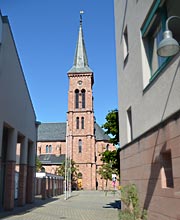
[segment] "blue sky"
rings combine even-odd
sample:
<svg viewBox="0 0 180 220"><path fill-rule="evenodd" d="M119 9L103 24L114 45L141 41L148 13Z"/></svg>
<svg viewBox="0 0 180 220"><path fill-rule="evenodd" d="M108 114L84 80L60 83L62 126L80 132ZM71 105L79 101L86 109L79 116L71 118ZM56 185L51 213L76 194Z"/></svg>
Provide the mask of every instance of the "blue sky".
<svg viewBox="0 0 180 220"><path fill-rule="evenodd" d="M89 66L93 70L95 83L93 87L94 105L94 109L96 120L101 126L105 122L105 118L109 110L114 109L118 107L117 100L117 90L116 67L115 48L114 15L113 0L33 0L29 1L23 0L0 0L0 7L2 14L8 16L19 56L27 83L37 118L40 122L65 122L66 118L68 94L68 81L67 72L72 67L78 35L79 23L79 11L84 10L83 21L83 28L85 44L87 53Z"/></svg>

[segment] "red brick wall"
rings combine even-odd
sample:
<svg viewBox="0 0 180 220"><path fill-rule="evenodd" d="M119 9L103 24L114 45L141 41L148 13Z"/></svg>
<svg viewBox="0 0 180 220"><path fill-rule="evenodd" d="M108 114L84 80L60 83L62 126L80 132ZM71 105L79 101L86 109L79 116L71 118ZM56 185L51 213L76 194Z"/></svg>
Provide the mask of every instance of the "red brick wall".
<svg viewBox="0 0 180 220"><path fill-rule="evenodd" d="M12 210L14 207L14 194L15 186L14 188L15 182L15 161L7 161L6 164L6 168L5 183L4 196L5 194L4 199L4 210Z"/></svg>
<svg viewBox="0 0 180 220"><path fill-rule="evenodd" d="M61 153L62 154L66 154L66 142L64 141L57 141L53 142L38 142L37 145L37 155L44 154L46 154L46 145L50 145L52 146L52 150L51 154L55 154L57 155Z"/></svg>
<svg viewBox="0 0 180 220"><path fill-rule="evenodd" d="M69 81L68 114L67 113L68 121L68 145L70 145L72 154L71 156L73 161L75 161L78 165L79 172L83 173L82 174L82 189L95 189L96 185L95 170L96 170L95 161L95 150L94 127L94 117L92 97L92 81L93 73L77 73L75 74L69 74ZM81 95L79 97L79 107L77 110L75 107L75 90L77 89L81 92L82 89L85 89L85 108L82 108L82 104ZM79 152L79 140L83 141L82 142L82 152ZM84 129L81 128L81 118L84 117ZM76 118L79 117L79 129L77 129L76 124ZM82 85L78 85L78 80L82 80Z"/></svg>
<svg viewBox="0 0 180 220"><path fill-rule="evenodd" d="M27 166L27 181L26 196L26 201L27 203L31 203L34 202L35 188L35 167L31 166Z"/></svg>
<svg viewBox="0 0 180 220"><path fill-rule="evenodd" d="M125 185L129 183L134 183L137 185L139 192L142 207L148 209L148 220L167 219L179 219L180 213L180 174L179 170L180 166L180 117L176 120L170 120L164 125L160 126L159 130L153 130L146 135L140 138L140 139L121 151L120 155L121 169L121 184ZM163 187L162 168L162 159L161 154L165 152L171 152L172 160L172 166L174 186L172 187Z"/></svg>
<svg viewBox="0 0 180 220"><path fill-rule="evenodd" d="M59 165L41 165L45 168L45 172L53 174L56 174L56 171L59 167Z"/></svg>
<svg viewBox="0 0 180 220"><path fill-rule="evenodd" d="M92 91L93 73L68 73L69 79L68 104L68 111L67 116L68 120L67 145L70 146L71 157L73 161L75 161L78 166L79 171L78 172L82 173L82 185L83 189L96 189L96 179L98 178L99 185L98 189L104 189L104 185L103 181L96 172L96 168L102 165L99 154L106 149L107 142L99 141L95 144L94 127L94 119L93 102ZM39 156L41 148L41 154L46 154L46 145L52 145L52 154L57 154L56 145L61 146L61 154L66 154L66 142L39 142L37 145L37 153ZM85 108L82 108L82 96L79 96L79 100L80 100L78 109L75 108L75 90L77 89L80 91L85 88ZM50 173L54 173L56 166L55 165L45 166L46 172ZM83 141L82 142L82 153L79 152L79 140ZM79 117L79 129L76 128L76 118ZM84 117L84 129L81 128L81 118ZM111 144L109 144L109 150L113 150L116 148ZM82 85L78 85L78 80L82 80ZM108 185L108 188L112 188L111 181ZM97 159L97 161L94 160Z"/></svg>
<svg viewBox="0 0 180 220"><path fill-rule="evenodd" d="M74 137L73 140L73 144L72 159L77 163L79 171L77 171L83 173L83 179L82 181L84 190L85 189L96 189L96 177L98 181L98 189L101 190L105 189L105 181L101 179L101 178L96 172L96 165L97 167L97 171L102 164L101 157L100 153L104 152L108 143L109 142L99 141L95 143L95 141L93 137L89 137L84 136L86 137L81 137L82 141L82 153L78 153L78 143L79 137ZM52 146L61 145L62 152L66 152L66 146L64 142L43 142L45 143L40 142L39 141L38 146L45 146L51 144ZM44 166L46 172L49 173L55 174L56 169L60 166L54 165L43 165L43 168ZM109 150L115 150L115 148L113 144L109 143ZM112 182L108 180L108 189L112 189ZM95 161L95 154L97 159L95 163ZM118 186L119 185L117 181L117 188Z"/></svg>
<svg viewBox="0 0 180 220"><path fill-rule="evenodd" d="M20 165L19 180L18 196L18 205L21 206L25 205L26 201L26 188L27 172L27 166L26 164L22 164Z"/></svg>

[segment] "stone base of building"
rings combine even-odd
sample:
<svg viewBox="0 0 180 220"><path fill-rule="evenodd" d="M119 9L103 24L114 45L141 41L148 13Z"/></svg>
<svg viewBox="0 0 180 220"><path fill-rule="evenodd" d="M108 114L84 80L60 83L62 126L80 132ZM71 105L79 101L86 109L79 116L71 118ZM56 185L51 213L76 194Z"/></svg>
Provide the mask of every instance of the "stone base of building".
<svg viewBox="0 0 180 220"><path fill-rule="evenodd" d="M33 166L28 166L27 169L27 182L26 197L26 203L32 203L34 202L35 194L35 167Z"/></svg>
<svg viewBox="0 0 180 220"><path fill-rule="evenodd" d="M22 164L20 165L19 180L18 196L18 206L22 206L25 205L26 201L26 187L27 171L27 166L26 164Z"/></svg>
<svg viewBox="0 0 180 220"><path fill-rule="evenodd" d="M148 210L148 220L167 219L177 219L180 214L180 174L179 170L180 164L180 113L173 115L173 116L149 131L148 132L122 148L120 153L121 173L121 186L131 183L135 183L138 188L141 205L144 209Z"/></svg>
<svg viewBox="0 0 180 220"><path fill-rule="evenodd" d="M15 182L15 161L7 161L6 164L5 173L6 173L5 177L4 192L4 199L3 206L4 210L6 210L8 211L13 209L14 207L14 198Z"/></svg>

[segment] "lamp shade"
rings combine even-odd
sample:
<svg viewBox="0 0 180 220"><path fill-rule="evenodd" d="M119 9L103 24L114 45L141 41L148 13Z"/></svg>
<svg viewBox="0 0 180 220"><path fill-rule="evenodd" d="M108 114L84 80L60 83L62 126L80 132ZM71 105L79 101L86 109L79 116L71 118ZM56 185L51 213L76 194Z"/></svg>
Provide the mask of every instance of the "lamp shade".
<svg viewBox="0 0 180 220"><path fill-rule="evenodd" d="M166 57L172 56L178 53L179 51L179 45L177 41L172 37L172 32L170 30L166 30L163 35L164 38L160 43L157 50L157 53L159 56Z"/></svg>

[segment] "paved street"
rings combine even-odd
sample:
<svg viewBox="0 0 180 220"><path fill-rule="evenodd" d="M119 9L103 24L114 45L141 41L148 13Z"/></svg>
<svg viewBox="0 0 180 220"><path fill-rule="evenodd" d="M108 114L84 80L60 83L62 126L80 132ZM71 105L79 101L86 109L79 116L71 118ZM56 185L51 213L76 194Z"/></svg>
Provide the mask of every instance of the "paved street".
<svg viewBox="0 0 180 220"><path fill-rule="evenodd" d="M63 195L49 199L43 201L37 198L35 203L21 208L17 208L13 211L13 215L4 217L4 215L9 213L0 213L0 219L17 220L55 220L59 219L70 220L108 220L112 219L114 220L118 220L118 208L120 207L119 198L119 194L116 192L114 195L112 192L108 192L106 197L104 192L100 191L72 191L72 197L67 200L64 200L64 195Z"/></svg>

